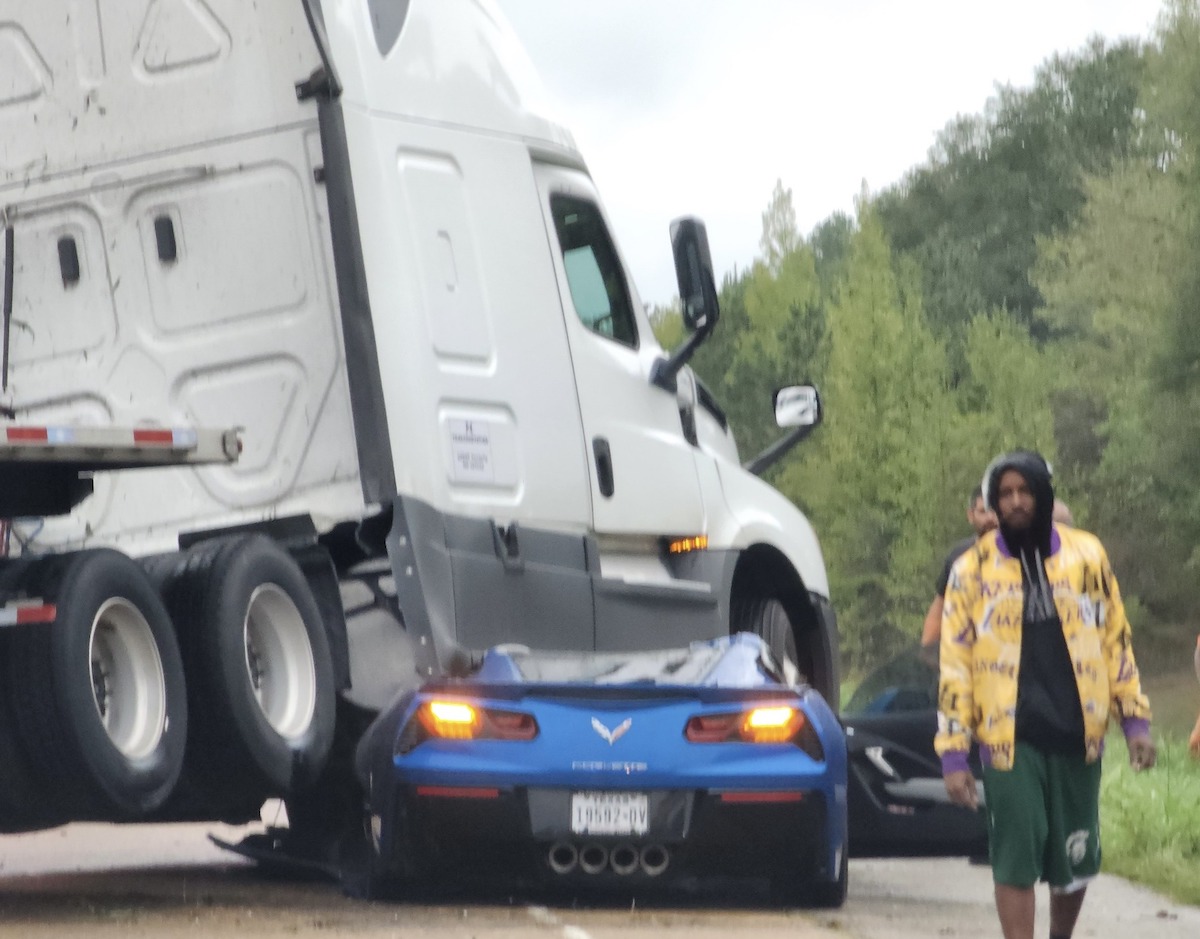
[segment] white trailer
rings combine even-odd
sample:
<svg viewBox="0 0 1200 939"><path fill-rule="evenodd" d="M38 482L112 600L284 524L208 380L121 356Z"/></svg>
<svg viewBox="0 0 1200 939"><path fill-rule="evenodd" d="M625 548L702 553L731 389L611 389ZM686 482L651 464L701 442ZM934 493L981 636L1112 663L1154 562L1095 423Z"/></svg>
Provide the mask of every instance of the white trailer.
<svg viewBox="0 0 1200 939"><path fill-rule="evenodd" d="M749 628L762 634L834 703L838 696L836 630L820 548L808 521L789 501L742 466L725 416L685 363L718 319L704 226L684 220L672 234L690 340L671 355L659 346L609 229L602 202L567 131L545 115L531 64L488 0L136 0L111 5L84 0L0 0L0 220L5 234L1 404L9 441L28 427L62 427L80 446L70 453L0 445L0 508L8 556L0 565L0 605L12 621L0 618L0 831L42 827L76 819L255 819L265 797L285 797L294 828L320 843L344 821L328 809L331 790L353 815L348 753L371 716L423 676L449 674L499 641L576 651L660 648ZM815 391L801 387L776 396L777 415L793 433L753 470L776 458L820 420Z"/></svg>

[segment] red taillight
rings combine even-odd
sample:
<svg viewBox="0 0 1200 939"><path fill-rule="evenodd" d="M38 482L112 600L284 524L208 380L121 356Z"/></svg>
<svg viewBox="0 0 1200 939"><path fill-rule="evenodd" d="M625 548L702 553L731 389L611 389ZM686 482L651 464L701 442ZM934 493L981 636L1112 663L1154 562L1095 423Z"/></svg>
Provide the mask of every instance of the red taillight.
<svg viewBox="0 0 1200 939"><path fill-rule="evenodd" d="M690 718L685 729L685 738L692 743L745 742L756 743L783 743L791 741L804 729L806 722L803 712L791 705L753 708L745 711L700 715Z"/></svg>
<svg viewBox="0 0 1200 939"><path fill-rule="evenodd" d="M492 736L498 739L517 740L532 740L538 735L538 726L533 716L527 713L495 710L485 710L485 716L493 732Z"/></svg>
<svg viewBox="0 0 1200 939"><path fill-rule="evenodd" d="M742 716L739 712L728 714L698 715L689 720L685 729L685 736L688 741L695 743L711 743L722 742L736 737L736 731Z"/></svg>

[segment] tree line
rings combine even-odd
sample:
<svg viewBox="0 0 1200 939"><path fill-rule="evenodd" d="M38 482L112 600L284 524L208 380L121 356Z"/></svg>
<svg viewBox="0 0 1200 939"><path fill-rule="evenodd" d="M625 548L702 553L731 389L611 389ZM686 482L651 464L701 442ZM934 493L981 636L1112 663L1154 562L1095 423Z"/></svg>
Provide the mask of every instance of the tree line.
<svg viewBox="0 0 1200 939"><path fill-rule="evenodd" d="M804 380L820 385L826 424L771 472L771 480L809 515L821 536L848 667L853 671L916 639L944 551L965 532L966 498L993 454L1019 446L1039 449L1054 465L1056 486L1081 526L1097 533L1108 546L1146 665L1190 649L1200 597L1200 437L1195 428L1200 384L1200 0L1168 0L1149 40L1100 40L1042 63L1030 88L1002 87L981 114L956 118L942 130L927 161L882 193L860 192L853 217L834 214L805 236L798 232L789 189L778 183L764 214L760 254L749 269L726 275L721 288L722 321L692 365L729 414L744 460L778 436L766 405L774 388ZM653 314L661 340L672 346L682 336L677 311L659 308Z"/></svg>

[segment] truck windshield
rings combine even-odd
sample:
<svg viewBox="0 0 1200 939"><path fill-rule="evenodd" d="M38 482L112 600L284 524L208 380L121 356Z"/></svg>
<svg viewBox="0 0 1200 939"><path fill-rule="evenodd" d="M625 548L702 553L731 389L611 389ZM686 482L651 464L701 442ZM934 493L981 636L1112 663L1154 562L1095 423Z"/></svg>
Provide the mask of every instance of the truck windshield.
<svg viewBox="0 0 1200 939"><path fill-rule="evenodd" d="M628 346L637 348L638 335L626 281L617 254L597 206L584 200L563 195L553 195L551 199L551 207L573 304L578 317L590 330Z"/></svg>

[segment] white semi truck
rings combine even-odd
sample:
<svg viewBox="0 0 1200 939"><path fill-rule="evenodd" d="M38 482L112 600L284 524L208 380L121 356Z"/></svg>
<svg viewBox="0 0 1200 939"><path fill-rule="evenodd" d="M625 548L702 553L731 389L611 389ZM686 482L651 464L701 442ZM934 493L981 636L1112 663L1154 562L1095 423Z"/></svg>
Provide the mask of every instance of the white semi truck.
<svg viewBox="0 0 1200 939"><path fill-rule="evenodd" d="M725 416L685 363L718 318L704 226L684 219L671 232L689 340L672 354L660 348L610 232L603 206L569 133L545 115L532 69L506 23L488 0L0 0L0 223L3 229L3 341L0 454L0 831L19 831L77 820L257 819L265 798L285 798L295 835L319 843L346 821L351 748L375 712L424 676L452 674L494 643L599 651L660 648L749 628L764 635L833 703L838 699L836 630L819 543L802 513L755 474L820 420L815 390L800 385L776 395L777 416L791 434L748 470L742 466Z"/></svg>

